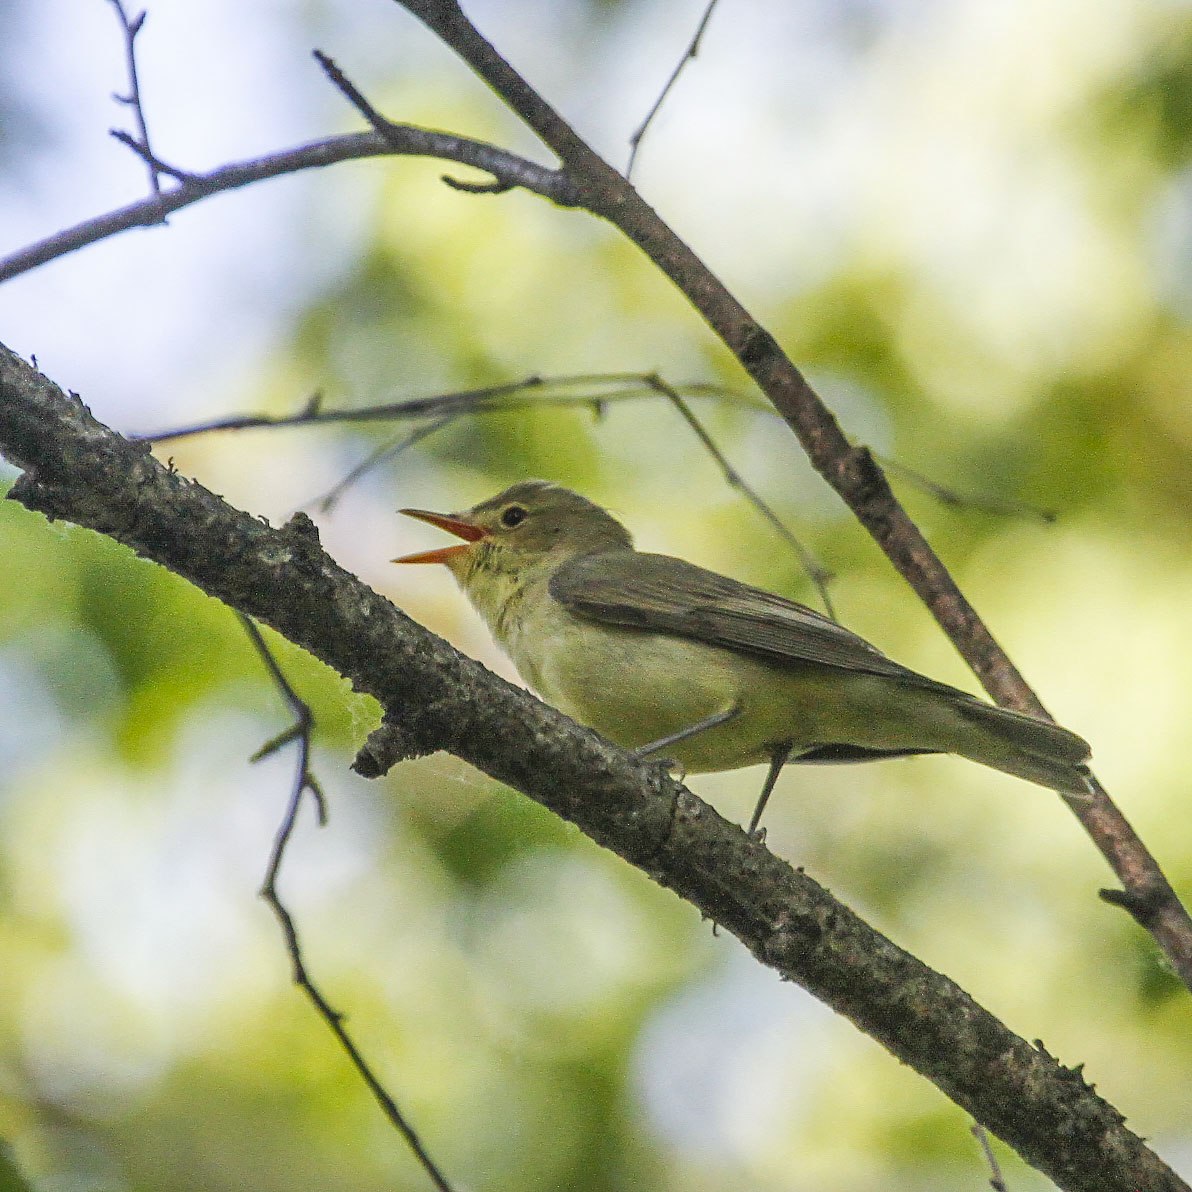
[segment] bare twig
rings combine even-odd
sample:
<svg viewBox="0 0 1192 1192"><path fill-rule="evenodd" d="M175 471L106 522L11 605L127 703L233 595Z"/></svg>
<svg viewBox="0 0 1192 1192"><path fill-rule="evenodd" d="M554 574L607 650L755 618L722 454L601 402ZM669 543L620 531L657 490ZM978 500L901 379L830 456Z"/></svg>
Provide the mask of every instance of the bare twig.
<svg viewBox="0 0 1192 1192"><path fill-rule="evenodd" d="M147 11L143 10L134 17L130 17L121 0L109 0L119 20L124 39L127 72L129 85L127 94L114 94L113 99L131 109L137 128L137 135L135 139L128 134L112 130L112 135L139 151L147 162L151 190L155 196L160 195L161 189L159 173L153 162L147 125L140 89L136 55L136 39L143 28L147 17Z"/></svg>
<svg viewBox="0 0 1192 1192"><path fill-rule="evenodd" d="M122 130L111 130L111 136L127 147L144 161L156 180L165 175L181 183L191 182L197 177L192 173L165 162L130 134ZM160 194L160 185L155 193Z"/></svg>
<svg viewBox="0 0 1192 1192"><path fill-rule="evenodd" d="M692 430L721 471L727 483L744 497L791 547L808 578L816 588L829 615L836 616L827 586L833 577L730 462L685 400L684 394L736 400L764 412L769 408L746 403L734 391L706 383L670 384L659 375L611 373L549 378L533 376L518 382L367 407L326 410L315 400L293 415L239 415L163 432L132 437L159 443L222 430L308 425L323 422L359 422L436 416L432 423L375 449L318 502L325 511L337 501L345 489L378 464L402 452L462 415L505 413L529 406L589 405L599 410L607 403L661 396L669 402ZM568 393L568 389L613 386L600 393ZM529 402L518 402L513 395L537 390Z"/></svg>
<svg viewBox="0 0 1192 1192"><path fill-rule="evenodd" d="M318 508L325 513L332 510L346 491L373 468L394 458L454 422L459 415L447 413L409 433L397 437L379 446L355 466L325 494L315 502Z"/></svg>
<svg viewBox="0 0 1192 1192"><path fill-rule="evenodd" d="M525 187L552 199L559 206L572 206L577 200L565 171L559 170L552 171L502 151L495 150L482 161L477 159L467 162L493 175L493 182L474 183L443 176L442 181L457 190L475 194L501 194L517 187ZM398 151L404 142L406 126L394 123L382 116L346 76L334 60L319 50L314 50L313 55L332 83L373 128Z"/></svg>
<svg viewBox="0 0 1192 1192"><path fill-rule="evenodd" d="M310 401L298 412L288 415L235 415L179 428L130 436L134 439L158 444L210 432L339 422L344 423L403 420L482 412L500 412L521 407L509 399L522 392L543 393L543 397L535 396L530 404L550 403L560 405L598 406L607 402L650 397L655 393L646 375L634 373L596 373L554 377L532 375L517 381L369 406L341 409L323 409L320 403ZM716 387L696 383L678 385L681 393L711 393ZM569 394L572 389L605 391Z"/></svg>
<svg viewBox="0 0 1192 1192"><path fill-rule="evenodd" d="M641 142L687 64L697 57L703 37L718 0L709 0L695 33L684 54L676 65L642 123L629 138L630 152L626 168L626 178L631 178Z"/></svg>
<svg viewBox="0 0 1192 1192"><path fill-rule="evenodd" d="M341 409L324 409L321 394L314 394L297 413L286 415L248 414L227 417L156 432L133 434L128 437L159 444L214 432L302 426L323 423L353 423L412 419L435 416L445 420L428 429L379 448L353 469L341 484L346 488L374 466L403 451L458 416L501 413L539 406L591 406L599 415L606 405L661 396L672 403L712 456L730 485L739 490L791 545L832 615L830 601L824 588L833 578L732 466L688 405L686 397L702 397L729 403L754 413L777 417L773 407L740 390L707 382L669 383L657 373L609 373L548 377L533 375L514 382L394 402ZM1027 504L983 495L958 493L891 459L882 457L883 464L949 507L981 509L1001 515L1031 517L1051 524L1056 515ZM338 485L319 501L319 508L328 510L341 494ZM610 386L600 393L569 393L570 388L597 388ZM532 390L534 396L528 401L517 401L514 395Z"/></svg>
<svg viewBox="0 0 1192 1192"><path fill-rule="evenodd" d="M390 1121L439 1192L453 1192L450 1184L427 1152L425 1146L356 1045L345 1026L343 1014L332 1007L313 980L305 962L296 925L277 888L284 855L293 834L303 795L309 792L314 801L320 826L327 822L327 807L321 787L310 769L311 739L314 722L310 706L297 694L254 621L242 613L237 614L272 679L295 718L294 724L258 750L252 760L257 761L292 741L298 741L298 756L289 800L273 842L261 894L280 924L291 964L294 983L301 989L332 1033Z"/></svg>
<svg viewBox="0 0 1192 1192"><path fill-rule="evenodd" d="M978 1123L974 1123L970 1131L977 1141L982 1151L990 1173L989 1186L996 1192L1008 1192L1008 1187L1003 1176L988 1133L983 1126Z"/></svg>
<svg viewBox="0 0 1192 1192"><path fill-rule="evenodd" d="M835 611L828 588L832 574L785 524L773 509L730 463L680 393L658 376L654 375L649 378L650 385L667 399L697 436L703 446L719 467L727 484L742 494L791 547L808 577L816 588L829 616L835 619Z"/></svg>
<svg viewBox="0 0 1192 1192"><path fill-rule="evenodd" d="M850 508L927 607L997 703L1050 719L1045 707L1000 646L890 488L887 479L868 449L851 445L831 411L770 334L612 166L606 163L474 27L455 0L397 0L457 53L559 158L587 210L617 226L684 294L790 425L816 468ZM1192 920L1149 850L1102 787L1094 781L1090 795L1065 800L1125 888L1108 895L1147 928L1187 988L1192 989Z"/></svg>
<svg viewBox="0 0 1192 1192"><path fill-rule="evenodd" d="M129 229L163 224L167 215L207 197L267 179L350 160L382 156L416 156L440 158L474 166L562 204L566 191L559 172L536 164L484 142L407 125L390 124L384 135L375 131L333 137L221 167L206 173L188 173L155 160L158 169L180 178L179 185L78 224L0 258L0 283L45 263Z"/></svg>
<svg viewBox="0 0 1192 1192"><path fill-rule="evenodd" d="M940 504L956 508L971 508L1003 516L1024 517L1050 525L1058 520L1057 512L1040 508L1026 503L972 493L959 493L943 485L920 472L886 456L879 456L874 454L886 471L899 475L937 500Z"/></svg>

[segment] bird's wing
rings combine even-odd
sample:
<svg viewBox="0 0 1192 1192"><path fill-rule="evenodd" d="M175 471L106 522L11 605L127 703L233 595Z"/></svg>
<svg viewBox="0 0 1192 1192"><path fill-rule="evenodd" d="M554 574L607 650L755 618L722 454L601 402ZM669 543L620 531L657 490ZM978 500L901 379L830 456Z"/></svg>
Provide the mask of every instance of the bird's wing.
<svg viewBox="0 0 1192 1192"><path fill-rule="evenodd" d="M938 686L935 682L892 661L862 638L807 607L672 557L626 550L600 553L574 558L557 569L549 584L551 596L574 614L593 621L674 634L749 654L777 664L808 663L903 679L918 685Z"/></svg>

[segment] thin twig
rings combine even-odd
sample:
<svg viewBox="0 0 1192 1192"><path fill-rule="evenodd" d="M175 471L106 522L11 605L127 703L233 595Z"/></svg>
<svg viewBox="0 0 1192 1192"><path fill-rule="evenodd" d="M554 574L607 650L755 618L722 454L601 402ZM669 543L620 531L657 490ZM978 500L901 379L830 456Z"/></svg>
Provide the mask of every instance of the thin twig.
<svg viewBox="0 0 1192 1192"><path fill-rule="evenodd" d="M310 708L289 682L255 622L240 612L238 616L274 682L294 716L294 724L255 753L254 762L292 741L298 741L298 757L291 793L272 846L260 895L273 911L282 930L295 984L302 990L331 1031L380 1106L387 1119L400 1134L435 1187L442 1192L453 1190L391 1095L373 1071L345 1027L343 1014L332 1007L314 982L305 963L296 924L278 891L278 881L284 856L294 830L303 795L309 792L315 803L319 825L327 823L326 802L319 783L310 769L311 741L314 719Z"/></svg>
<svg viewBox="0 0 1192 1192"><path fill-rule="evenodd" d="M651 387L666 398L696 435L705 449L720 469L727 484L742 494L793 549L805 573L816 588L829 616L835 619L835 610L827 587L833 574L821 564L814 554L785 524L773 509L733 466L711 437L679 392L655 374L647 379Z"/></svg>
<svg viewBox="0 0 1192 1192"><path fill-rule="evenodd" d="M828 586L833 576L734 467L694 413L684 395L714 398L774 416L773 408L755 402L739 391L710 383L692 382L673 385L656 373L610 373L552 377L531 376L517 382L351 409L323 409L318 394L292 415L237 415L157 433L130 436L159 443L212 432L337 422L361 422L437 416L435 423L377 448L319 501L319 509L330 509L346 489L379 463L400 453L461 415L503 413L540 405L591 405L599 411L605 403L662 396L683 418L720 469L727 483L741 494L789 544L815 588L829 616L836 617ZM921 486L943 503L1052 520L1045 513L1027 505L985 497L961 495L891 460L888 466ZM573 394L566 389L617 386L600 394ZM514 394L537 391L527 403L513 400Z"/></svg>
<svg viewBox="0 0 1192 1192"><path fill-rule="evenodd" d="M419 156L454 161L477 168L563 205L571 184L558 172L483 142L452 134L392 123L383 136L375 130L327 138L304 145L223 166L206 173L189 173L172 167L161 171L179 177L181 184L75 225L0 258L0 283L79 249L132 228L160 226L169 214L210 196L267 179L350 160L384 156Z"/></svg>
<svg viewBox="0 0 1192 1192"><path fill-rule="evenodd" d="M599 373L556 377L528 376L522 380L389 403L345 409L323 409L318 403L308 402L299 412L288 415L237 415L159 432L131 435L133 439L157 444L211 432L273 427L313 425L319 423L385 421L519 408L504 400L520 392L581 388L616 387L612 392L534 399L557 404L591 405L614 400L648 397L650 387L644 375L633 373ZM696 383L679 385L681 392L702 394L712 392L715 387ZM638 386L638 390L628 391L627 386Z"/></svg>
<svg viewBox="0 0 1192 1192"><path fill-rule="evenodd" d="M317 508L323 512L331 511L346 491L372 469L394 458L457 420L458 414L446 414L411 432L397 437L379 446L355 466L325 494L317 500Z"/></svg>
<svg viewBox="0 0 1192 1192"><path fill-rule="evenodd" d="M502 153L486 160L468 162L493 175L492 182L474 183L443 176L442 181L454 189L474 194L501 194L520 186L527 186L543 194L542 185L544 173L550 176L550 198L561 206L574 206L578 200L568 175L562 170L547 171L545 167L526 162L509 154ZM332 83L378 134L398 148L404 139L405 125L395 124L379 113L331 57L315 49L312 54Z"/></svg>
<svg viewBox="0 0 1192 1192"><path fill-rule="evenodd" d="M141 96L136 55L136 39L143 28L147 17L147 11L143 10L135 17L130 18L121 0L109 0L118 17L124 38L126 62L129 87L127 95L113 94L115 101L132 109L138 133L136 139L112 129L112 135L141 152L147 163L150 186L155 197L161 194L160 173L153 163L148 130Z"/></svg>
<svg viewBox="0 0 1192 1192"><path fill-rule="evenodd" d="M996 1192L1008 1192L1008 1186L1005 1181L995 1154L993 1150L988 1132L981 1124L974 1122L970 1131L977 1141L981 1148L990 1172L989 1186Z"/></svg>
<svg viewBox="0 0 1192 1192"><path fill-rule="evenodd" d="M387 403L343 409L324 409L321 394L313 394L298 412L286 415L251 414L236 415L161 431L128 435L131 439L159 444L214 432L301 426L323 423L351 423L499 413L540 406L589 406L602 414L604 405L658 396L703 397L723 402L772 418L779 418L772 406L739 389L708 382L668 383L656 373L610 373L547 377L532 375L514 382ZM981 495L958 493L894 460L881 456L884 466L920 487L947 506L979 509L1007 516L1024 516L1051 523L1057 515L1029 504ZM733 486L739 488L798 552L800 548L791 534L712 445L713 455ZM810 555L799 557L817 588L833 579L831 572L822 568ZM677 408L707 447L707 434L684 401ZM554 391L614 385L606 392L580 395ZM387 447L358 466L362 474L384 458ZM340 495L333 488L318 507L325 509ZM533 397L524 403L513 400L514 393L536 391ZM395 455L405 449L400 439L393 446ZM345 479L353 483L360 477L355 470Z"/></svg>
<svg viewBox="0 0 1192 1192"><path fill-rule="evenodd" d="M654 103L642 123L629 139L631 149L626 168L626 179L631 178L641 141L688 63L697 57L703 37L718 0L709 0L697 29L684 54L673 70Z"/></svg>
<svg viewBox="0 0 1192 1192"><path fill-rule="evenodd" d="M130 134L122 130L110 130L110 135L115 139L127 147L144 161L156 180L165 175L181 183L189 183L197 177L193 173L172 165L164 161ZM156 191L160 195L160 186Z"/></svg>
<svg viewBox="0 0 1192 1192"><path fill-rule="evenodd" d="M1025 517L1047 524L1053 524L1059 519L1056 512L1025 503L977 494L961 494L933 480L922 473L886 456L874 454L886 471L899 475L912 484L922 489L942 504L950 507L978 509L999 515Z"/></svg>
<svg viewBox="0 0 1192 1192"><path fill-rule="evenodd" d="M224 430L306 425L331 422L359 422L436 416L432 423L375 449L319 501L319 509L328 510L349 486L377 464L405 450L462 415L505 413L529 406L589 405L600 411L605 403L661 396L678 412L720 469L727 483L741 494L790 545L804 571L817 590L829 616L836 617L828 588L832 575L733 466L688 405L683 394L740 400L733 390L705 383L672 385L657 374L608 373L549 378L532 376L518 382L347 410L326 410L314 399L293 415L238 415L159 433L131 437L158 443ZM557 393L551 391L614 385L618 387L598 394ZM526 402L511 401L512 395L530 390L540 391Z"/></svg>

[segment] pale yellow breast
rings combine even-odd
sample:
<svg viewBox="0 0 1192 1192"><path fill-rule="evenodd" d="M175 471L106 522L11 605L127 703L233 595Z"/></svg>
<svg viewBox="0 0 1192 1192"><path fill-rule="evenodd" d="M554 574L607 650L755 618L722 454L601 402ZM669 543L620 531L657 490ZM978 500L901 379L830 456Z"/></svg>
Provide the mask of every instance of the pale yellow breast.
<svg viewBox="0 0 1192 1192"><path fill-rule="evenodd" d="M776 741L792 736L789 701L757 698L778 677L772 668L715 647L677 637L597 624L579 619L550 599L526 602L534 611L523 618L503 643L525 681L549 703L625 747L638 748L671 735L730 708L741 707L741 717L663 751L691 772L734 768L766 759Z"/></svg>
<svg viewBox="0 0 1192 1192"><path fill-rule="evenodd" d="M951 747L933 714L938 700L883 677L810 664L779 665L682 637L601 624L575 616L549 596L544 577L477 604L525 681L548 703L627 748L636 749L684 730L733 707L740 710L736 718L662 751L692 773L735 768L768 760L777 745L788 742L796 751L818 744L845 742L876 749Z"/></svg>

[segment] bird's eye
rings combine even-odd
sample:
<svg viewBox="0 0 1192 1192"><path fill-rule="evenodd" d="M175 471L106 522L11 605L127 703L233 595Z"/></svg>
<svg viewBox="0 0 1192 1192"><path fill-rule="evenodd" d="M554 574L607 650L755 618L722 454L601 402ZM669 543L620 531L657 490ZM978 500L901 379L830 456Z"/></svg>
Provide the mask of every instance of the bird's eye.
<svg viewBox="0 0 1192 1192"><path fill-rule="evenodd" d="M521 506L513 505L504 510L500 520L505 527L512 528L516 527L524 521L528 515L527 510Z"/></svg>

